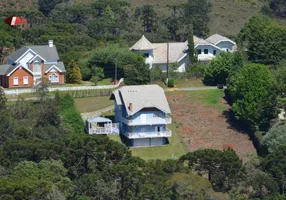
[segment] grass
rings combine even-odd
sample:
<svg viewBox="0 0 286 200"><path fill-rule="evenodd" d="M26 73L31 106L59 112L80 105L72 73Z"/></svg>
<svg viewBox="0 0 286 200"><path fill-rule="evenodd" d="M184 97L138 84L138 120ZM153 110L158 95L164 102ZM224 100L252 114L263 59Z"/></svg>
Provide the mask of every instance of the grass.
<svg viewBox="0 0 286 200"><path fill-rule="evenodd" d="M62 87L70 87L85 86L91 86L94 84L92 82L86 81L81 82L83 83L77 84L66 83L62 85L56 85L58 84L54 85L52 84L49 86L53 88Z"/></svg>
<svg viewBox="0 0 286 200"><path fill-rule="evenodd" d="M111 78L107 78L105 79L104 79L98 82L97 84L98 86L105 85L112 85L113 83Z"/></svg>
<svg viewBox="0 0 286 200"><path fill-rule="evenodd" d="M204 85L201 79L197 78L194 78L190 79L185 79L175 80L175 87L180 88L195 87L204 87Z"/></svg>
<svg viewBox="0 0 286 200"><path fill-rule="evenodd" d="M186 151L181 139L179 135L176 131L175 123L171 124L168 128L172 130L172 136L169 140L169 144L164 146L152 147L142 147L130 148L131 151L133 156L137 156L145 160L158 159L164 160L171 159L172 159L172 155L177 159L186 153ZM109 138L118 142L122 143L120 136L112 135L108 135Z"/></svg>
<svg viewBox="0 0 286 200"><path fill-rule="evenodd" d="M96 97L79 98L75 98L75 106L80 113L96 111L107 107L113 105L113 101L109 100L109 96L98 96Z"/></svg>
<svg viewBox="0 0 286 200"><path fill-rule="evenodd" d="M199 103L202 103L208 106L216 108L222 111L226 109L226 105L221 103L221 101L224 96L224 91L222 90L216 89L218 90L209 90L191 91L181 91L169 92L165 94L167 95L182 94L187 95L183 98L185 98L185 101L191 100L189 101L195 101Z"/></svg>

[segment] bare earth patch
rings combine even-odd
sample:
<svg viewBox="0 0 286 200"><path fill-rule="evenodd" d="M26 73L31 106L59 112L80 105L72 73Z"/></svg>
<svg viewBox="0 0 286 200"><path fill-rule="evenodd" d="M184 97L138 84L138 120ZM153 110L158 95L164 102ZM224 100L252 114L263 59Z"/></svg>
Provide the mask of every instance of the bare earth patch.
<svg viewBox="0 0 286 200"><path fill-rule="evenodd" d="M186 94L179 94L173 95L171 94L167 96L172 112L173 120L179 124L177 130L182 138L187 151L190 152L200 149L209 148L221 150L225 149L229 147L235 150L238 155L242 158L244 162L248 160L247 155L252 154L256 154L256 150L254 147L252 142L247 134L247 133L240 132L232 128L225 117L220 109L215 108L193 99L191 92ZM229 107L223 98L220 102L227 111Z"/></svg>

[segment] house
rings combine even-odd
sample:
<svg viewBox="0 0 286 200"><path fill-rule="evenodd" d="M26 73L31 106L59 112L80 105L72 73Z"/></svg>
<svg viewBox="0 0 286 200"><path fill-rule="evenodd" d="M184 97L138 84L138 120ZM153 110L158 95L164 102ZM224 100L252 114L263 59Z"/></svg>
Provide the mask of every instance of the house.
<svg viewBox="0 0 286 200"><path fill-rule="evenodd" d="M125 137L129 145L133 147L144 146L160 146L169 143L167 138L172 136L172 131L168 129L166 125L172 122L170 115L171 113L170 108L168 103L163 89L157 85L144 85L142 86L125 86L118 89L113 92L110 98L112 100L114 100L115 114L115 122L119 124L119 131L121 135Z"/></svg>
<svg viewBox="0 0 286 200"><path fill-rule="evenodd" d="M59 59L58 53L55 45L54 45L52 40L49 40L48 45L30 46L25 46L14 52L8 56L8 64L0 65L0 86L7 88L31 87L37 84L43 77L48 79L51 84L64 84L64 75L66 71L64 64Z"/></svg>
<svg viewBox="0 0 286 200"><path fill-rule="evenodd" d="M182 42L158 43L151 43L144 35L129 49L135 52L142 53L146 59L146 63L149 64L150 68L155 67L160 67L164 73L167 71L167 62L169 67L176 67L177 72L184 72L188 64L188 41ZM236 44L231 40L225 37L218 34L214 34L205 40L201 38L194 36L194 42L195 48L199 61L204 62L208 62L211 60L222 51L234 51Z"/></svg>

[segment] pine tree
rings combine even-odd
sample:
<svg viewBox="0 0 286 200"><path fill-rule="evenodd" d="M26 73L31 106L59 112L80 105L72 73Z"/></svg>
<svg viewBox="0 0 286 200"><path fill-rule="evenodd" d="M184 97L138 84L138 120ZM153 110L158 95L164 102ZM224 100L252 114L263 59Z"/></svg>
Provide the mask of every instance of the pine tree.
<svg viewBox="0 0 286 200"><path fill-rule="evenodd" d="M197 57L196 55L194 41L193 26L191 26L190 29L188 40L188 47L189 59L189 63L190 65L194 65L197 61Z"/></svg>
<svg viewBox="0 0 286 200"><path fill-rule="evenodd" d="M80 68L79 68L74 60L73 60L69 63L68 68L68 69L66 73L66 81L69 83L73 83L77 84L81 83L82 79L82 75L80 71Z"/></svg>

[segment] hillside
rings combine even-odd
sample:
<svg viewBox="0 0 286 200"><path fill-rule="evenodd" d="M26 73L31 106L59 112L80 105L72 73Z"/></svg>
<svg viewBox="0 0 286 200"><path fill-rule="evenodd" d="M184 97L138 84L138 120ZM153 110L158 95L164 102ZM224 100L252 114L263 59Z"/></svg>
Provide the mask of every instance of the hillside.
<svg viewBox="0 0 286 200"><path fill-rule="evenodd" d="M210 34L214 33L218 33L228 35L236 35L251 16L260 11L264 1L260 0L231 0L233 1L225 0L211 0L213 6L212 11L210 14L210 21L208 26L210 30ZM178 1L170 0L125 0L131 4L131 9L133 12L135 7L144 5L145 4L149 4L154 5L157 12L159 16L164 16L170 12L166 5L174 4L178 4L186 2L186 0L176 0ZM0 11L11 10L20 10L35 9L37 6L37 0L0 0ZM95 0L72 0L72 2L77 3L90 3ZM281 23L284 24L284 22Z"/></svg>

